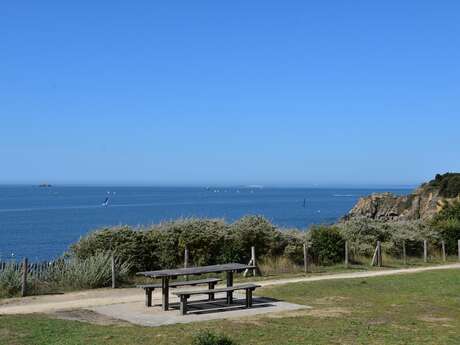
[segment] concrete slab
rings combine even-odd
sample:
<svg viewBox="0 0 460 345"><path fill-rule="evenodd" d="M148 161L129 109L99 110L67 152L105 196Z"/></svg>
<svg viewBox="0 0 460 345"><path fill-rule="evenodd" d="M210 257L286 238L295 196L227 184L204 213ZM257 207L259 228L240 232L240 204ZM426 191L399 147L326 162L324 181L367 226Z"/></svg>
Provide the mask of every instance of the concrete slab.
<svg viewBox="0 0 460 345"><path fill-rule="evenodd" d="M182 323L187 323L214 320L222 319L241 318L256 315L297 310L308 308L307 306L289 303L261 297L254 297L253 307L249 309L245 308L244 295L235 294L234 304L230 306L225 303L225 295L216 295L216 301L211 302L200 300L199 296L190 299L188 315L183 316L179 315L179 307L178 300L172 297L171 301L170 310L166 312L162 311L161 306L158 304L148 308L142 302L124 303L93 307L87 309L110 318L126 321L135 324L152 327ZM159 301L154 300L154 303L159 303Z"/></svg>

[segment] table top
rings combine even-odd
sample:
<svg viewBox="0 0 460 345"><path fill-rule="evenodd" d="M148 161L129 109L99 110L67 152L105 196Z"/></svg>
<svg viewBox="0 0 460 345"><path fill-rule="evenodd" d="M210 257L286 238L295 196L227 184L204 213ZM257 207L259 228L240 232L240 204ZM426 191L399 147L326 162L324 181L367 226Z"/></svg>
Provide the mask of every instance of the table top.
<svg viewBox="0 0 460 345"><path fill-rule="evenodd" d="M183 275L195 275L211 273L217 273L233 271L239 271L256 268L253 266L236 263L230 263L226 264L215 265L194 267L174 269L169 269L153 271L139 272L135 274L154 278L165 277L173 277Z"/></svg>

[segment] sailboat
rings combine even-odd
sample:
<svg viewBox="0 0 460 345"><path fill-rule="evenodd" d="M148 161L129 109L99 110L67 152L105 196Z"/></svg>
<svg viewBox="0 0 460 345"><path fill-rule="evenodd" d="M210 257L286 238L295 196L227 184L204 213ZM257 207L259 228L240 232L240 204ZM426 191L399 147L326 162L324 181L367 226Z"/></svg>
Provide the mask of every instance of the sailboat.
<svg viewBox="0 0 460 345"><path fill-rule="evenodd" d="M101 206L106 207L109 205L110 199L110 192L107 192L108 195L107 195L105 199L102 203Z"/></svg>

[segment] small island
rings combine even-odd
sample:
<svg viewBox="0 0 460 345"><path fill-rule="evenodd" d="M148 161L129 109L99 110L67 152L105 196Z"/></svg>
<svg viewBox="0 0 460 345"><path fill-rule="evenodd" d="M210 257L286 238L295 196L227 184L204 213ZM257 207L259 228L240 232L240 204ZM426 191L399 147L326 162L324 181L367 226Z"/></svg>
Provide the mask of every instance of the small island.
<svg viewBox="0 0 460 345"><path fill-rule="evenodd" d="M43 188L47 188L52 187L52 185L48 183L41 183L43 184L39 184L38 187Z"/></svg>

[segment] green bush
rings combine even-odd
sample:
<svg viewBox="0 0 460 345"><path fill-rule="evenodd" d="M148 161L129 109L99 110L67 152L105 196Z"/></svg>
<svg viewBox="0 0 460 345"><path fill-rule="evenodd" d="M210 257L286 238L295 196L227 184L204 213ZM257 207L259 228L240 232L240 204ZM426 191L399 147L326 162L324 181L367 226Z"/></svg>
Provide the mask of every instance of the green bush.
<svg viewBox="0 0 460 345"><path fill-rule="evenodd" d="M436 187L434 188L439 188L439 195L448 198L452 198L456 197L460 195L460 173L447 173L442 175L438 174L436 175L435 179L429 182L429 186Z"/></svg>
<svg viewBox="0 0 460 345"><path fill-rule="evenodd" d="M121 260L132 262L132 271L138 271L177 267L183 264L185 246L189 249L190 265L206 265L233 262L249 262L251 253L251 245L256 247L258 257L283 255L288 244L292 244L298 242L299 235L292 232L285 232L281 231L263 217L257 216L246 216L230 225L219 219L183 219L163 223L146 228L132 228L127 226L110 228L95 231L80 239L78 243L71 246L69 256L84 259L114 248Z"/></svg>
<svg viewBox="0 0 460 345"><path fill-rule="evenodd" d="M403 240L406 244L406 254L409 256L418 256L422 255L423 249L423 240L426 239L431 242L437 242L439 237L436 231L429 226L426 222L418 220L416 221L402 221L388 222L363 218L359 218L340 223L337 225L343 237L348 241L351 255L360 256L371 256L374 252L377 241L381 241L383 250L387 253L394 256L402 256L402 248Z"/></svg>
<svg viewBox="0 0 460 345"><path fill-rule="evenodd" d="M18 270L14 263L7 263L2 271L0 269L0 297L8 297L13 296L19 293L21 289L22 280L21 279L22 275L21 270Z"/></svg>
<svg viewBox="0 0 460 345"><path fill-rule="evenodd" d="M432 219L431 225L439 235L439 239L445 241L446 245L446 249L447 253L457 253L458 240L460 240L460 201L455 202L447 205Z"/></svg>
<svg viewBox="0 0 460 345"><path fill-rule="evenodd" d="M227 336L223 334L216 334L209 331L202 331L193 337L192 345L237 345L237 343Z"/></svg>
<svg viewBox="0 0 460 345"><path fill-rule="evenodd" d="M339 228L332 226L313 226L309 233L311 244L312 255L318 263L327 265L343 261L344 259L345 247L345 240L341 234Z"/></svg>
<svg viewBox="0 0 460 345"><path fill-rule="evenodd" d="M125 226L121 227L105 228L91 233L81 239L70 248L70 256L79 259L87 259L99 254L107 252L113 249L116 250L118 258L124 262L130 262L134 270L142 270L151 267L152 262L158 263L159 238L153 234L142 231L135 231L131 227Z"/></svg>

